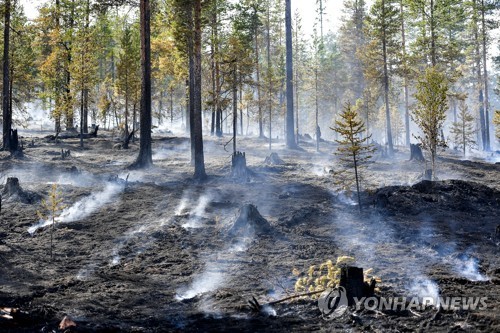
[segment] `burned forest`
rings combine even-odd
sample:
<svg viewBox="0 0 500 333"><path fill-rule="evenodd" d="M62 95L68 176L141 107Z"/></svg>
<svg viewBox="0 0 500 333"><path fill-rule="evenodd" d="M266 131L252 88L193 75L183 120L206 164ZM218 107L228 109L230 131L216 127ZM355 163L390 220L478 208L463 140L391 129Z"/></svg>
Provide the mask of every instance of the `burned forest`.
<svg viewBox="0 0 500 333"><path fill-rule="evenodd" d="M489 0L0 0L1 81L0 152L0 332L500 332L500 1Z"/></svg>

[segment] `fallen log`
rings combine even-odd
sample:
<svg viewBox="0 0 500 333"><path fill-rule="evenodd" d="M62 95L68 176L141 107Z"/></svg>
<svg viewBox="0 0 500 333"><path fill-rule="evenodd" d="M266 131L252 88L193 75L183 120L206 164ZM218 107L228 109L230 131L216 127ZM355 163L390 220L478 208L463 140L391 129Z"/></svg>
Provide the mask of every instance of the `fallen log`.
<svg viewBox="0 0 500 333"><path fill-rule="evenodd" d="M57 139L79 139L82 134L83 139L96 138L100 126L96 126L93 132L89 133L85 133L81 134L73 130L74 131L69 131L57 133L56 135L51 135L44 137L47 139L53 141Z"/></svg>

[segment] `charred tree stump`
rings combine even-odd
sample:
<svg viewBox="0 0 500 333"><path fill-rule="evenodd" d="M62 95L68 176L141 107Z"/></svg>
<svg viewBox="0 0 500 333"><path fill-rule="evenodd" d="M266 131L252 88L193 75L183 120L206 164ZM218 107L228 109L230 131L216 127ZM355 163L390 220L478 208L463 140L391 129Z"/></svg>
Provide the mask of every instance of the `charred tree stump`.
<svg viewBox="0 0 500 333"><path fill-rule="evenodd" d="M70 150L67 150L61 149L61 159L63 160L67 159L66 158L71 156L71 154Z"/></svg>
<svg viewBox="0 0 500 333"><path fill-rule="evenodd" d="M7 181L2 193L3 196L8 197L15 195L21 195L23 192L22 188L20 187L18 178L13 177L9 177L8 179L7 177Z"/></svg>
<svg viewBox="0 0 500 333"><path fill-rule="evenodd" d="M244 182L248 181L248 171L246 165L246 157L244 152L235 152L232 156L232 161L231 174L232 178L234 178Z"/></svg>
<svg viewBox="0 0 500 333"><path fill-rule="evenodd" d="M129 133L127 137L125 138L123 143L122 146L123 149L129 149L129 144L133 137L134 137L135 131L134 129L133 131Z"/></svg>
<svg viewBox="0 0 500 333"><path fill-rule="evenodd" d="M277 153L271 153L269 157L268 155L264 161L266 165L284 165L285 163L278 155Z"/></svg>
<svg viewBox="0 0 500 333"><path fill-rule="evenodd" d="M355 304L354 300L355 296L358 300L363 297L370 297L374 295L375 283L375 279L368 283L364 281L364 277L363 268L349 266L345 266L341 268L340 281L339 285L345 288L348 300L348 305L351 306Z"/></svg>
<svg viewBox="0 0 500 333"><path fill-rule="evenodd" d="M420 146L416 144L411 144L410 147L410 161L414 160L420 162L425 162L425 158L424 157Z"/></svg>
<svg viewBox="0 0 500 333"><path fill-rule="evenodd" d="M37 193L23 190L19 183L18 178L12 177L8 177L6 183L2 192L2 197L6 199L12 199L28 204L32 204L40 200L42 198Z"/></svg>
<svg viewBox="0 0 500 333"><path fill-rule="evenodd" d="M271 231L271 227L268 221L263 217L261 215L257 209L257 207L251 204L247 204L240 208L240 213L238 218L233 225L229 231L230 236L249 236L254 234L258 234L267 233Z"/></svg>

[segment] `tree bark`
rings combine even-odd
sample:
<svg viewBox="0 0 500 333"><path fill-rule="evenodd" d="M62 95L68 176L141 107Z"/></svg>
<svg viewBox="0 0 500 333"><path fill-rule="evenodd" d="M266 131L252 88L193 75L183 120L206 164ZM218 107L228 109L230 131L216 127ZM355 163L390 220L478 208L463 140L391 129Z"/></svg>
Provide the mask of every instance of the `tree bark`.
<svg viewBox="0 0 500 333"><path fill-rule="evenodd" d="M10 68L9 58L10 36L10 14L11 4L10 0L6 0L4 10L4 32L3 75L3 94L2 99L3 121L3 150L10 150L10 136L12 125L12 115L10 111L9 98L9 86L10 82L9 78Z"/></svg>
<svg viewBox="0 0 500 333"><path fill-rule="evenodd" d="M237 148L237 142L236 144L237 136L237 130L238 108L238 82L237 77L238 79L237 70L237 63L235 60L233 67L233 154L236 154Z"/></svg>
<svg viewBox="0 0 500 333"><path fill-rule="evenodd" d="M287 142L287 148L292 149L297 147L294 130L294 112L293 77L293 60L292 33L291 10L291 0L286 0L285 16L286 34L286 86L287 108L286 122L287 132L286 140Z"/></svg>
<svg viewBox="0 0 500 333"><path fill-rule="evenodd" d="M269 150L272 150L272 92L273 88L271 72L271 57L270 26L271 22L270 21L270 4L268 1L267 16L267 66L268 66L267 70L267 74L269 82L268 93L268 101L269 123Z"/></svg>
<svg viewBox="0 0 500 333"><path fill-rule="evenodd" d="M436 46L435 25L435 15L434 0L431 0L430 5L430 23L431 43L431 58L432 66L436 66L437 62L436 55Z"/></svg>
<svg viewBox="0 0 500 333"><path fill-rule="evenodd" d="M403 0L400 0L401 27L401 35L402 41L401 41L403 56L404 71L403 78L404 93L405 113L405 128L406 146L410 146L411 142L410 129L409 101L408 76L407 72L406 45L406 34L405 27L404 8L404 4Z"/></svg>
<svg viewBox="0 0 500 333"><path fill-rule="evenodd" d="M483 59L483 63L484 95L484 101L485 123L485 144L484 146L486 151L490 151L490 138L489 123L490 119L489 114L489 99L488 82L487 59L487 36L485 16L485 12L486 10L484 0L481 0L481 4L482 6L481 10L482 22L482 39L483 53L482 51Z"/></svg>
<svg viewBox="0 0 500 333"><path fill-rule="evenodd" d="M264 137L263 128L263 119L261 98L260 81L260 65L259 58L258 37L258 29L256 28L254 33L255 35L255 46L256 68L256 78L257 94L258 112L259 134L259 138L263 138Z"/></svg>
<svg viewBox="0 0 500 333"><path fill-rule="evenodd" d="M484 109L484 103L483 86L482 88L483 83L481 65L481 59L479 35L479 31L477 13L477 0L474 0L475 11L474 24L474 34L475 52L475 56L477 76L477 83L479 90L479 119L480 125L481 139L483 150L486 150L486 123Z"/></svg>
<svg viewBox="0 0 500 333"><path fill-rule="evenodd" d="M141 96L140 125L140 148L138 157L133 166L139 168L148 167L153 164L152 157L152 149L151 128L152 124L151 109L151 58L150 35L150 17L151 13L149 0L140 0L141 46L141 69L142 73Z"/></svg>
<svg viewBox="0 0 500 333"><path fill-rule="evenodd" d="M391 123L390 113L389 90L389 76L388 71L387 48L387 43L385 21L386 12L385 0L382 0L382 9L383 11L382 16L383 34L382 38L384 69L384 96L385 100L386 122L386 128L387 142L389 150L389 156L392 156L394 151L393 148L392 132Z"/></svg>
<svg viewBox="0 0 500 333"><path fill-rule="evenodd" d="M194 178L200 180L207 178L205 170L203 145L202 124L202 73L201 62L202 52L201 41L202 43L201 15L201 0L195 0L194 5L194 57L193 66L194 64L193 100L192 117L193 129L192 137L194 141L194 161L195 167Z"/></svg>

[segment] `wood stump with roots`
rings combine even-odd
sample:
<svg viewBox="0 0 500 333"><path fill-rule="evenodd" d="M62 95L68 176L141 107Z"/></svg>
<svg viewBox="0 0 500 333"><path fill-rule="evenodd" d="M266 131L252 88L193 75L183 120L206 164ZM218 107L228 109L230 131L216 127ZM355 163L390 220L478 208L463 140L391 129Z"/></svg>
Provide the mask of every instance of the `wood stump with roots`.
<svg viewBox="0 0 500 333"><path fill-rule="evenodd" d="M346 291L349 306L355 305L354 298L360 299L363 297L370 297L374 295L376 282L373 278L369 283L364 281L364 277L363 268L356 267L350 266L341 267L340 278L339 286L344 287Z"/></svg>
<svg viewBox="0 0 500 333"><path fill-rule="evenodd" d="M27 204L32 204L35 202L40 200L40 196L36 193L31 192L23 190L19 183L18 178L13 177L9 177L3 189L2 194L2 199L9 198L20 201Z"/></svg>
<svg viewBox="0 0 500 333"><path fill-rule="evenodd" d="M2 192L2 196L6 197L10 197L14 195L19 195L23 193L24 192L21 187L20 187L18 178L13 177L9 177Z"/></svg>
<svg viewBox="0 0 500 333"><path fill-rule="evenodd" d="M244 182L248 181L248 172L246 164L246 157L244 152L235 152L232 156L231 177L239 180Z"/></svg>
<svg viewBox="0 0 500 333"><path fill-rule="evenodd" d="M278 155L277 153L271 153L269 157L268 155L264 161L266 165L284 165L285 163Z"/></svg>
<svg viewBox="0 0 500 333"><path fill-rule="evenodd" d="M240 208L239 212L239 216L229 231L229 235L234 236L251 236L255 234L265 234L271 232L272 228L268 221L261 215L257 209L257 207L251 204L246 204Z"/></svg>
<svg viewBox="0 0 500 333"><path fill-rule="evenodd" d="M425 162L425 159L422 152L420 145L415 144L411 144L410 147L410 161L414 160L420 162Z"/></svg>

